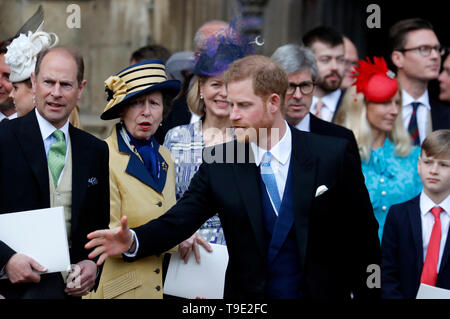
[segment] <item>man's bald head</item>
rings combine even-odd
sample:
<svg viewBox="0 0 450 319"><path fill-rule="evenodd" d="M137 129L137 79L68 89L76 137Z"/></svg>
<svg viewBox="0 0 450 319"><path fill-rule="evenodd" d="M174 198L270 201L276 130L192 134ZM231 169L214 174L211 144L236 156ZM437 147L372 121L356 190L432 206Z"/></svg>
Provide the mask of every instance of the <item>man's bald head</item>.
<svg viewBox="0 0 450 319"><path fill-rule="evenodd" d="M194 51L197 52L203 49L207 39L212 35L216 35L218 34L225 33L229 26L227 22L220 20L212 20L203 24L197 31L194 37Z"/></svg>

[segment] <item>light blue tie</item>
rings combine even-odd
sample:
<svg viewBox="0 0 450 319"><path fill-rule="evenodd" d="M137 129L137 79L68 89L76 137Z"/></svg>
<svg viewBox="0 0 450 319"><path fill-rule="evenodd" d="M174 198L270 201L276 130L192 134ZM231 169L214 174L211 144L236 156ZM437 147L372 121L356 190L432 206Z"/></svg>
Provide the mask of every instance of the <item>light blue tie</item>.
<svg viewBox="0 0 450 319"><path fill-rule="evenodd" d="M275 176L271 167L270 163L272 156L271 152L266 152L263 157L261 164L261 176L264 183L269 193L269 195L276 209L277 213L279 212L281 204L281 200L279 194Z"/></svg>

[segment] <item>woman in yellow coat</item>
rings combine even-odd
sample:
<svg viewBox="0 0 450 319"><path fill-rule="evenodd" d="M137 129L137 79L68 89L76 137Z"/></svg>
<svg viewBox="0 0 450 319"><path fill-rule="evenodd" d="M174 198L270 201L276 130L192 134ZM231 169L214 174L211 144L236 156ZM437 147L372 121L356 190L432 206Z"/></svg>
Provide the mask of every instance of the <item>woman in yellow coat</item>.
<svg viewBox="0 0 450 319"><path fill-rule="evenodd" d="M106 139L109 148L111 215L110 229L120 225L121 217L127 215L130 227L136 227L158 217L175 204L175 188L174 167L169 150L158 144L153 136L167 111L171 98L175 96L181 87L179 81L167 79L163 63L158 60L148 60L128 67L105 81L109 102L101 116L103 120L121 118L121 123L117 123L110 137ZM105 263L97 291L88 297L92 298L125 298L129 299L150 298L163 298L162 273L163 255L147 257L133 263L124 262L121 256L110 257Z"/></svg>

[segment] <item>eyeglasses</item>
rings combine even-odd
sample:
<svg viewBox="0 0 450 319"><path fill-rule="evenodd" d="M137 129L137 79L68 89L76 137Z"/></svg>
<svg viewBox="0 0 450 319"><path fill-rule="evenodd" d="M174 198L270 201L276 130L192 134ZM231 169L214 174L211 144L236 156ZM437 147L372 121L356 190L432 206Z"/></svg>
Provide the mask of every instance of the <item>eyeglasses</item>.
<svg viewBox="0 0 450 319"><path fill-rule="evenodd" d="M306 81L298 84L293 83L289 83L289 85L286 93L289 94L294 94L297 88L299 88L301 93L305 95L311 94L312 93L315 86L316 85L312 82L310 81Z"/></svg>
<svg viewBox="0 0 450 319"><path fill-rule="evenodd" d="M440 55L444 55L445 51L445 47L444 47L440 45L433 46L423 45L424 46L420 46L412 48L397 50L401 52L413 51L417 50L420 54L421 56L426 57L430 55L433 49L434 50Z"/></svg>

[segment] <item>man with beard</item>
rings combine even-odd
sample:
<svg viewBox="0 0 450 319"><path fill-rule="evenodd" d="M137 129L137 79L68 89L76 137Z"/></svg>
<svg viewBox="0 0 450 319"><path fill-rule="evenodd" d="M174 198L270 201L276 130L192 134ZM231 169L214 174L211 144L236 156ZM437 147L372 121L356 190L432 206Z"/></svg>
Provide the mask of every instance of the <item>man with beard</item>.
<svg viewBox="0 0 450 319"><path fill-rule="evenodd" d="M340 88L345 70L345 52L343 36L333 29L325 26L320 26L307 32L302 39L305 46L311 48L315 55L319 72L319 77L316 84L316 89L312 101L311 112L318 117L326 121L333 122L337 113L342 97L342 91Z"/></svg>
<svg viewBox="0 0 450 319"><path fill-rule="evenodd" d="M287 75L278 64L263 56L251 55L231 63L224 76L231 108L230 118L237 139L205 151L205 157L213 151L218 155L215 161L204 161L192 179L189 188L178 202L162 216L131 231L127 224L127 217L123 215L120 227L96 231L87 236L92 240L86 245L87 249L96 247L89 257L100 256L97 265L101 264L106 257L128 252L127 260L131 261L159 253L191 236L207 219L218 212L226 238L229 258L225 279L224 299L295 299L299 298L332 299L369 298L379 298L379 288L370 289L367 283L369 265L380 263L380 251L376 222L359 164L351 153L350 144L346 139L307 133L291 128L285 121L282 111L288 83Z"/></svg>
<svg viewBox="0 0 450 319"><path fill-rule="evenodd" d="M410 134L414 145L420 145L428 134L432 131L439 129L450 129L450 108L436 101L429 98L428 87L429 80L438 79L441 62L441 57L446 50L441 45L436 35L430 22L420 18L413 18L411 19L401 20L392 26L389 33L389 38L392 50L391 59L397 70L397 77L402 89L402 108L403 123Z"/></svg>
<svg viewBox="0 0 450 319"><path fill-rule="evenodd" d="M285 107L283 111L286 121L291 125L297 129L322 135L332 136L344 138L348 140L355 156L360 160L357 144L354 135L352 131L338 125L320 119L310 113L310 109L316 82L319 77L319 74L314 54L309 48L293 44L286 44L276 49L276 50L270 58L282 67L288 76L289 85L285 97Z"/></svg>
<svg viewBox="0 0 450 319"><path fill-rule="evenodd" d="M7 51L6 47L11 41L6 41L1 43L0 48L0 123L5 120L9 120L17 117L17 115L13 101L13 100L9 95L13 88L12 84L9 80L10 70L9 66L5 62L5 54Z"/></svg>

